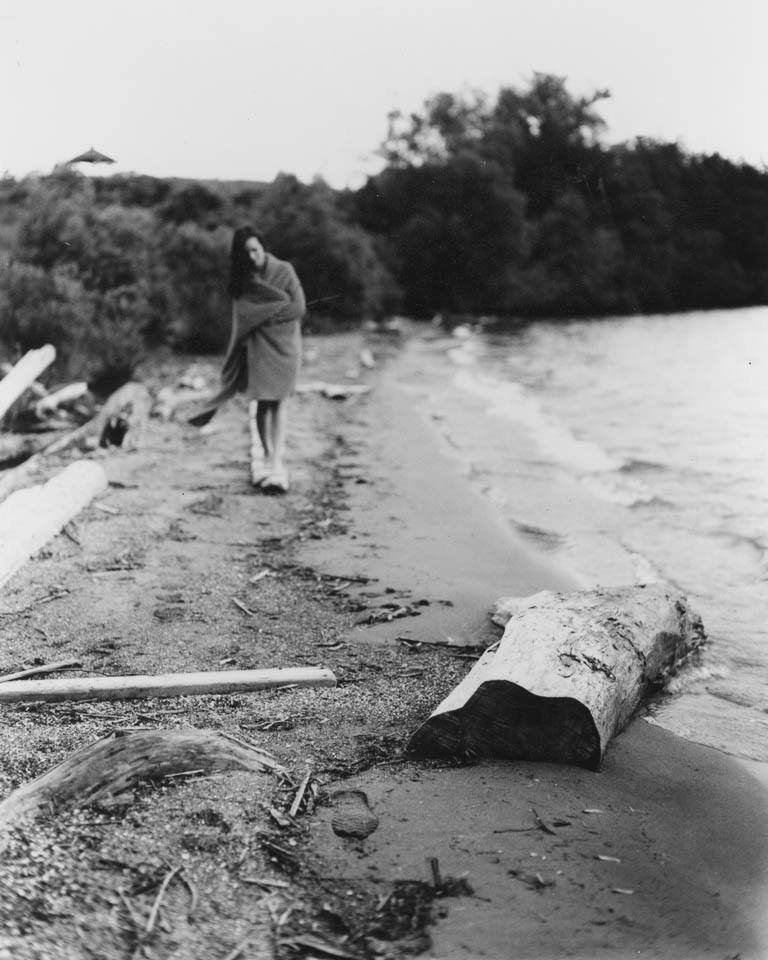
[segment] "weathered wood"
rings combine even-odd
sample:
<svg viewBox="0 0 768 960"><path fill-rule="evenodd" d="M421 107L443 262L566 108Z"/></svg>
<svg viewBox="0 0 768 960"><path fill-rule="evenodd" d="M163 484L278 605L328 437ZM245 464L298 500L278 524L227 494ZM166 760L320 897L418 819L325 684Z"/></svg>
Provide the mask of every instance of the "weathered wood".
<svg viewBox="0 0 768 960"><path fill-rule="evenodd" d="M63 386L39 399L35 405L35 415L41 418L54 412L61 406L79 400L88 393L88 383L84 381L78 381Z"/></svg>
<svg viewBox="0 0 768 960"><path fill-rule="evenodd" d="M18 681L0 686L0 703L34 700L52 702L94 699L103 700L116 700L213 694L245 693L285 686L335 686L336 679L332 671L322 668L271 668L237 671L222 671L183 673Z"/></svg>
<svg viewBox="0 0 768 960"><path fill-rule="evenodd" d="M0 587L31 557L39 550L91 501L93 497L107 488L107 479L103 468L93 461L81 460L71 464L45 484L16 491L0 505Z"/></svg>
<svg viewBox="0 0 768 960"><path fill-rule="evenodd" d="M663 682L679 663L703 643L705 636L700 618L690 610L685 599L660 583L611 591L596 590L564 594L543 592L518 603L519 607L509 618L502 639L487 652L411 738L407 749L415 755L460 758L482 757L552 761L598 769L609 740L628 722L648 689Z"/></svg>
<svg viewBox="0 0 768 960"><path fill-rule="evenodd" d="M13 791L0 805L0 835L27 819L41 813L53 813L102 801L130 790L142 782L199 771L205 774L234 770L285 774L285 770L270 756L257 748L224 733L189 728L178 730L119 731L82 748L45 774Z"/></svg>
<svg viewBox="0 0 768 960"><path fill-rule="evenodd" d="M105 431L111 421L122 421L126 427L122 443L123 449L136 449L140 444L151 406L151 397L144 383L129 382L113 393L96 415L83 425L55 439L19 466L11 470L4 471L0 479L0 500L21 487L25 486L45 464L45 459L51 455L75 448L84 449L94 449L102 443Z"/></svg>
<svg viewBox="0 0 768 960"><path fill-rule="evenodd" d="M4 416L12 405L21 395L54 360L56 356L55 348L50 344L35 350L30 350L19 360L5 377L0 382L0 420Z"/></svg>

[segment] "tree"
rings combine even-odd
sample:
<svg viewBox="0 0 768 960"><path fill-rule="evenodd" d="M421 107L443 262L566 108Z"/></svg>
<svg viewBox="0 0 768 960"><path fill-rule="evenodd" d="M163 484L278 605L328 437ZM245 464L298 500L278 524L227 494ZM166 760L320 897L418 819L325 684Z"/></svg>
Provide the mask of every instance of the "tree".
<svg viewBox="0 0 768 960"><path fill-rule="evenodd" d="M317 312L329 312L339 317L358 320L368 316L377 316L397 301L397 290L388 271L380 259L372 239L363 229L349 221L335 192L321 178L305 185L292 175L280 174L258 199L257 226L265 236L268 248L277 256L288 260L296 267L309 301L333 298L312 308Z"/></svg>

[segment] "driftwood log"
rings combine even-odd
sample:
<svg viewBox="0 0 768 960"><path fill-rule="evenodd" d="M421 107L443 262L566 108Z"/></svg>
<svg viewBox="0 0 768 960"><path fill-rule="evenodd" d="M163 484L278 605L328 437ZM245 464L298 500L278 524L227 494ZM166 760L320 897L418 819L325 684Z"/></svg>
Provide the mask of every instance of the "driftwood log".
<svg viewBox="0 0 768 960"><path fill-rule="evenodd" d="M661 584L608 591L599 590L562 594L543 592L517 603L499 643L488 649L474 667L409 740L408 751L415 755L448 758L499 758L570 763L597 770L610 739L626 725L649 688L660 685L685 658L705 641L701 619L691 611L685 599Z"/></svg>
<svg viewBox="0 0 768 960"><path fill-rule="evenodd" d="M295 668L271 668L237 671L221 671L144 675L23 680L0 684L0 703L28 701L41 701L52 702L90 700L117 700L200 695L245 693L285 686L336 686L336 678L332 671L322 668L299 667Z"/></svg>
<svg viewBox="0 0 768 960"><path fill-rule="evenodd" d="M38 349L28 351L12 368L0 383L0 420L4 416L13 404L21 395L54 360L56 356L55 348L51 345L47 345Z"/></svg>
<svg viewBox="0 0 768 960"><path fill-rule="evenodd" d="M54 391L39 399L35 405L35 413L40 419L54 412L60 407L74 402L86 396L88 392L88 383L84 381L78 381L66 385Z"/></svg>
<svg viewBox="0 0 768 960"><path fill-rule="evenodd" d="M19 466L3 472L0 478L0 500L8 496L11 492L27 485L44 464L46 457L71 449L93 449L100 446L116 445L128 449L135 449L140 445L151 407L151 398L146 385L130 381L113 393L96 415L83 425L58 437Z"/></svg>
<svg viewBox="0 0 768 960"><path fill-rule="evenodd" d="M45 774L13 791L0 805L0 836L23 821L42 813L50 813L95 803L126 792L143 782L198 772L205 774L234 770L275 773L282 776L286 772L272 757L257 748L224 733L189 728L177 730L119 731L82 748Z"/></svg>
<svg viewBox="0 0 768 960"><path fill-rule="evenodd" d="M0 587L26 562L54 536L99 493L107 488L107 479L103 467L92 461L81 460L72 463L47 483L16 491L0 505Z"/></svg>

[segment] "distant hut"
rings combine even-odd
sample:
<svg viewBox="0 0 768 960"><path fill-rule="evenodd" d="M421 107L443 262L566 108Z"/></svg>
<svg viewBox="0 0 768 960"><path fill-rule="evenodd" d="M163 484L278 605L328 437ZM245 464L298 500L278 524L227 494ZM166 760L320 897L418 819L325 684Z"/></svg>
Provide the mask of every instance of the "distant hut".
<svg viewBox="0 0 768 960"><path fill-rule="evenodd" d="M93 164L100 163L107 163L111 164L115 162L114 159L96 150L91 145L90 149L67 161L65 165L69 166L79 163L89 163Z"/></svg>

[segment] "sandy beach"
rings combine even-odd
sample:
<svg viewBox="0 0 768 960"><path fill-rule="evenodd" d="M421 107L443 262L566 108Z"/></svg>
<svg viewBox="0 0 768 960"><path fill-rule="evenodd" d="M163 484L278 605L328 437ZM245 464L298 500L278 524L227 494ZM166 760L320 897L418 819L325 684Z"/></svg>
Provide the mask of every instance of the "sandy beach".
<svg viewBox="0 0 768 960"><path fill-rule="evenodd" d="M371 393L334 402L310 390L293 401L289 459L293 486L285 498L260 495L248 485L248 432L244 402L232 402L202 434L178 421L153 420L142 448L102 456L111 489L3 589L0 673L69 657L81 663L74 675L310 665L332 668L340 683L335 689L284 689L264 694L105 703L6 706L0 709L0 799L85 744L116 729L198 727L232 733L266 750L289 771L286 779L231 773L140 785L116 805L65 817L53 815L15 831L0 868L0 957L270 957L597 958L755 958L768 957L768 791L746 765L637 719L610 745L601 772L537 763L485 763L453 766L404 758L406 738L472 665L472 648L499 636L488 615L497 597L573 587L569 577L513 535L450 455L398 375L399 338L350 334L308 338L305 381L367 383ZM334 828L341 791L361 791L378 823L365 839L344 838ZM145 929L160 881L179 865L190 884L168 883L158 929ZM145 371L151 386L175 376L182 364L170 360ZM313 788L295 816L285 816L306 773ZM376 357L375 369L359 369L357 360L364 342ZM387 610L407 611L387 622Z"/></svg>

